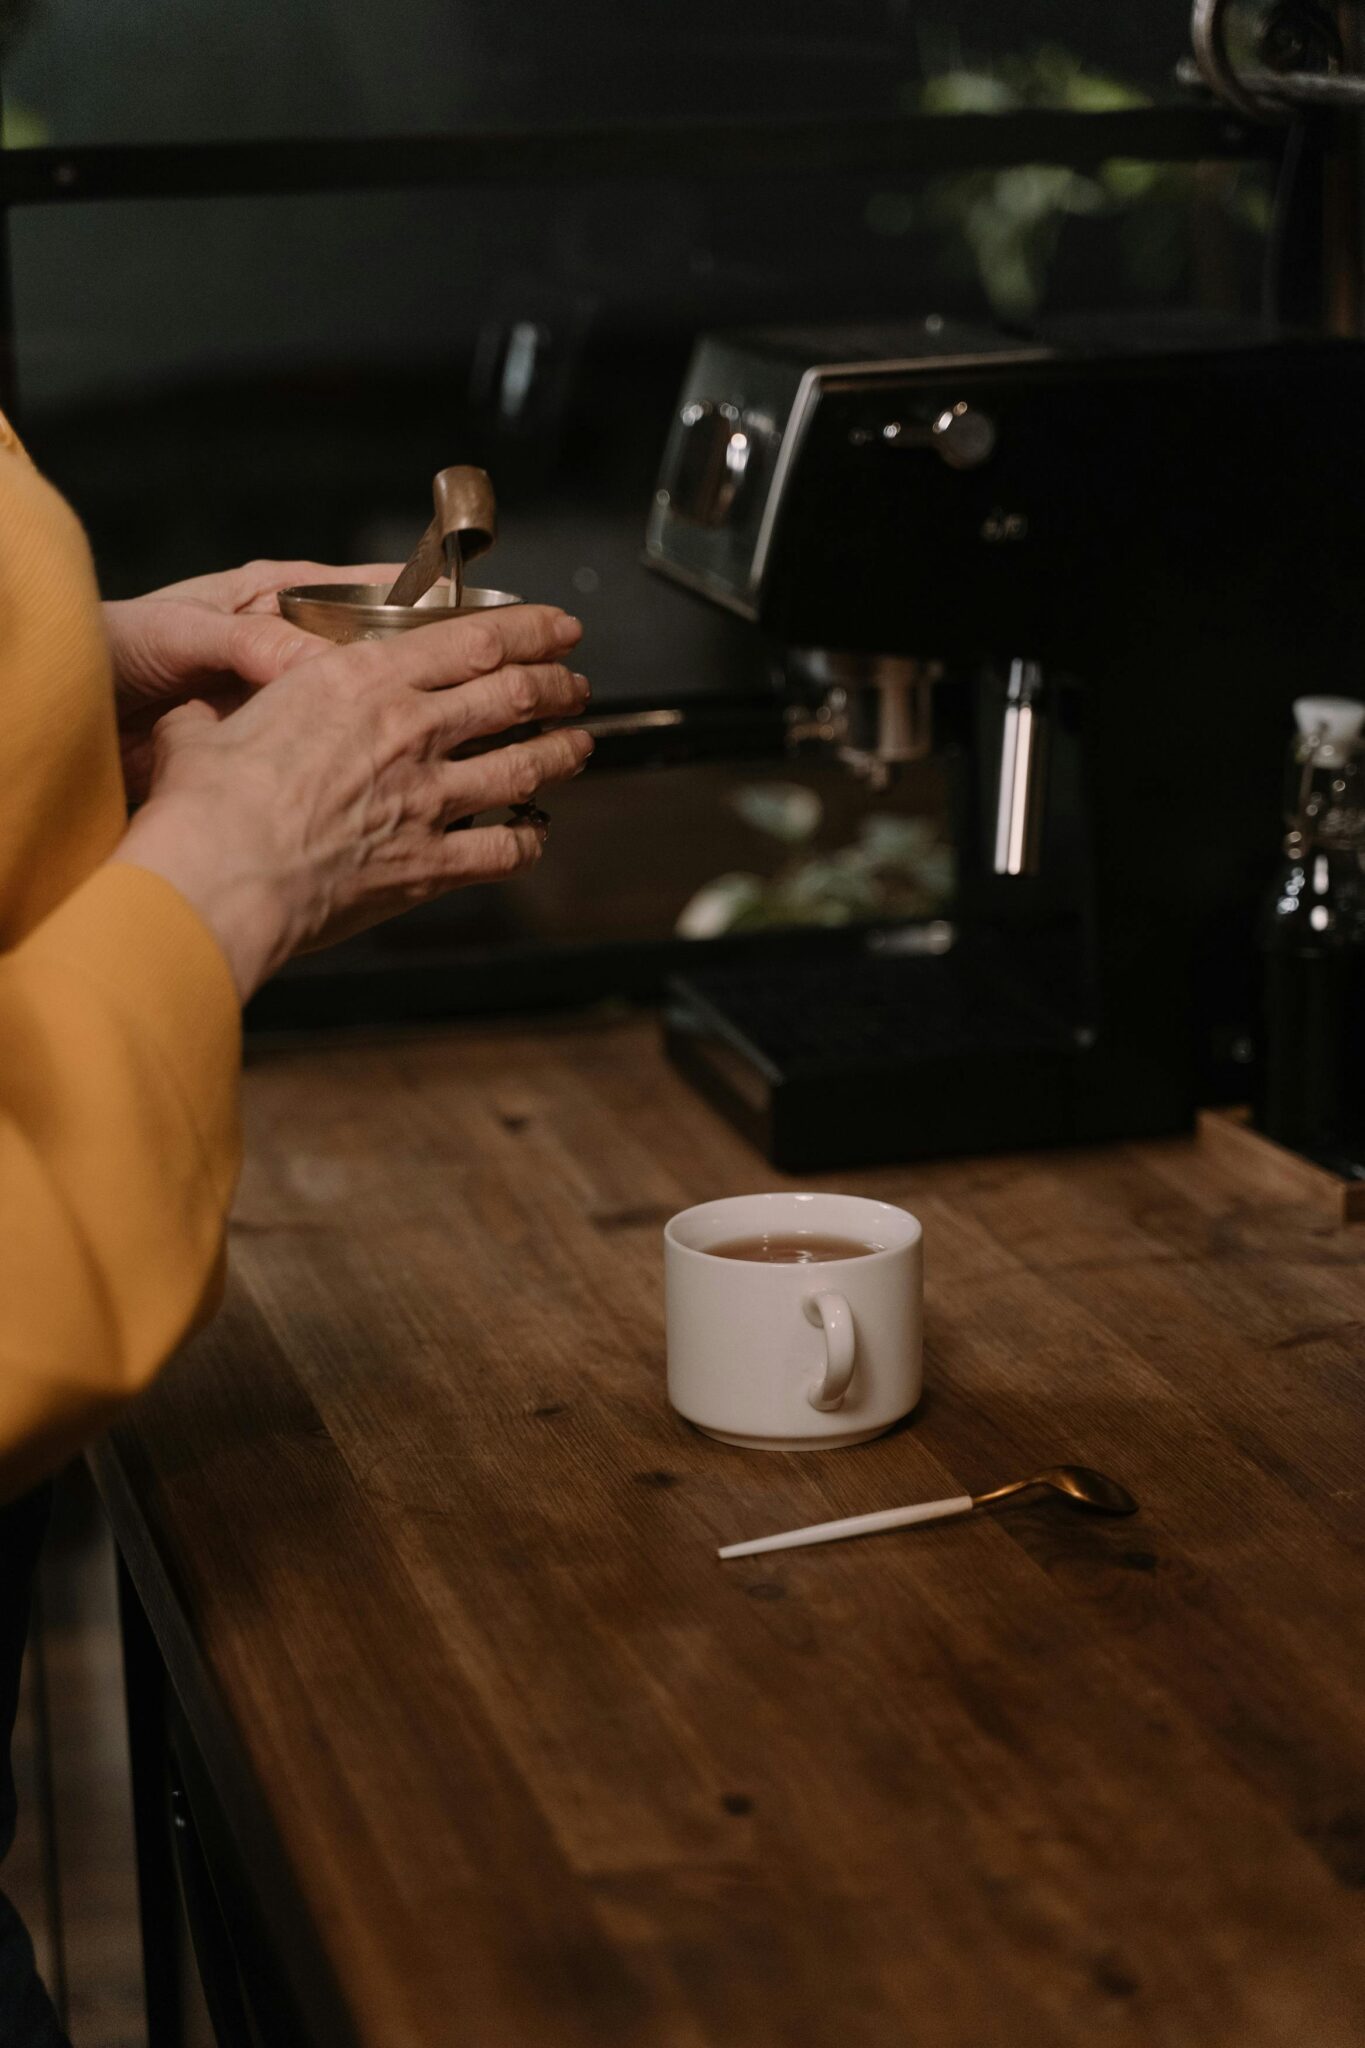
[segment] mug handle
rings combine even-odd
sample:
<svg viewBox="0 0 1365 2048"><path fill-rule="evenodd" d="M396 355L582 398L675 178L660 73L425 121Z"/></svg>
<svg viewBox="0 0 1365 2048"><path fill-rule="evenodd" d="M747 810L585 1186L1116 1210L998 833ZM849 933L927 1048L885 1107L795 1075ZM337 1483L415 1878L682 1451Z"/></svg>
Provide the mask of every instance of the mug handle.
<svg viewBox="0 0 1365 2048"><path fill-rule="evenodd" d="M821 1382L808 1393L810 1406L822 1412L836 1411L841 1407L853 1375L856 1345L855 1326L851 1309L845 1297L835 1292L823 1292L806 1298L803 1310L808 1321L823 1328L826 1350L826 1363Z"/></svg>

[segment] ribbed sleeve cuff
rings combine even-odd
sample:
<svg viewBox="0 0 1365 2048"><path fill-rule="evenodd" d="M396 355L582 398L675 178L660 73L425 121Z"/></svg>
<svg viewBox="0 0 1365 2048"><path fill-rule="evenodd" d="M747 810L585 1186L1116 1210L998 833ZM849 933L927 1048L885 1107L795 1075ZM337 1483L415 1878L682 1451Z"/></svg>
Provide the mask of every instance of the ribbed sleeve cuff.
<svg viewBox="0 0 1365 2048"><path fill-rule="evenodd" d="M238 1099L241 1061L241 1014L235 984L222 949L203 919L165 878L128 863L114 862L99 868L26 938L21 951L98 985L134 1028L151 1037L201 1150L208 1178L226 1202L241 1156Z"/></svg>

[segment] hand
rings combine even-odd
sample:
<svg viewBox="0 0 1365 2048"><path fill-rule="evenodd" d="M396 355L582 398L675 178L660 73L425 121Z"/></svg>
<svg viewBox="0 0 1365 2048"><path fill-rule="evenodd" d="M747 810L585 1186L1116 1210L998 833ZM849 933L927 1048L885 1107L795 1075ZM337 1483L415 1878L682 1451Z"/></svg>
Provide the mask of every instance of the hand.
<svg viewBox="0 0 1365 2048"><path fill-rule="evenodd" d="M226 719L201 701L174 710L157 725L151 790L114 857L161 873L200 911L221 942L243 1000L291 954L333 941L454 888L506 877L539 860L544 830L528 819L451 833L450 825L492 808L531 802L540 790L579 773L593 748L586 732L563 729L456 759L452 755L526 722L572 716L588 702L588 683L556 660L579 641L580 623L551 607L519 606L431 625L391 641L331 648L299 663Z"/></svg>
<svg viewBox="0 0 1365 2048"><path fill-rule="evenodd" d="M105 603L103 613L112 656L124 782L131 803L146 795L153 761L152 731L158 719L177 705L195 698L226 714L297 661L319 654L319 640L280 618L276 602L279 590L303 582L392 582L398 566L385 564L338 568L305 561L256 561L234 570L189 579L132 600Z"/></svg>

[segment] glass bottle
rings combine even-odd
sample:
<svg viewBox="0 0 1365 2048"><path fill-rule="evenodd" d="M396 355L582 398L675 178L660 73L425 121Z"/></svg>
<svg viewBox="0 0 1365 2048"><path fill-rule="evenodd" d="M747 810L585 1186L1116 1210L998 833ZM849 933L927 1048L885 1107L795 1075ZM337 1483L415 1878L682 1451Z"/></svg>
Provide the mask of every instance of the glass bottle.
<svg viewBox="0 0 1365 2048"><path fill-rule="evenodd" d="M1348 699L1317 697L1297 700L1294 709L1298 731L1289 754L1284 853L1261 917L1259 936L1263 969L1263 1040L1255 1114L1256 1126L1271 1138L1354 1177L1365 1172L1365 742L1365 705Z"/></svg>

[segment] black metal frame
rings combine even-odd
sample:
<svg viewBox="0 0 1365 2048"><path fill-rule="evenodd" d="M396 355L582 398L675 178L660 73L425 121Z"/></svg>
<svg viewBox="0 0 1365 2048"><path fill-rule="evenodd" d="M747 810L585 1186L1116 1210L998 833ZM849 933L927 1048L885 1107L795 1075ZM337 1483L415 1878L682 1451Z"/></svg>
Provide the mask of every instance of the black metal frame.
<svg viewBox="0 0 1365 2048"><path fill-rule="evenodd" d="M1189 104L1087 114L1059 110L867 119L787 119L766 122L666 123L596 129L476 130L454 135L93 146L0 150L0 404L12 410L17 397L13 308L9 284L8 212L15 207L122 199L209 198L602 179L714 178L874 172L907 175L1035 162L1090 166L1115 158L1178 162L1278 157L1280 134L1210 105Z"/></svg>
<svg viewBox="0 0 1365 2048"><path fill-rule="evenodd" d="M600 178L692 178L870 171L905 174L1037 162L1094 165L1117 156L1169 162L1276 155L1276 134L1214 106L1191 105L1086 113L1057 110L861 119L790 118L767 122L658 123L597 129L473 130L453 135L35 148L0 152L0 207L120 198L197 197Z"/></svg>
<svg viewBox="0 0 1365 2048"><path fill-rule="evenodd" d="M165 1649L120 1542L118 1584L142 1946L148 2048L184 2048L188 1986L196 1981L219 2048L348 2048L353 2034L329 1975L324 1972L288 1877L284 1894L263 1895L261 1871L267 1862L278 1877L283 1867L278 1846L250 1797L240 1798L213 1776L166 1660ZM126 1489L113 1477L114 1457L106 1453L103 1469L126 1508Z"/></svg>

